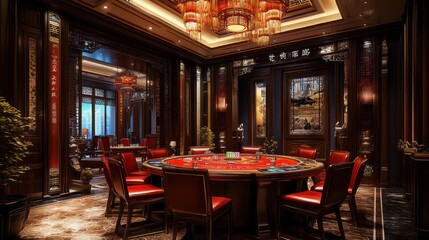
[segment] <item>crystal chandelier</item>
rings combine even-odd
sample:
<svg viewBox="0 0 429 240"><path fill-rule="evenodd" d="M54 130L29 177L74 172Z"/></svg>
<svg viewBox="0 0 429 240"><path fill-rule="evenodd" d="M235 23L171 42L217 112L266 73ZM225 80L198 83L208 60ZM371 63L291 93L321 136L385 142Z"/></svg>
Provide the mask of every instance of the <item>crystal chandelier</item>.
<svg viewBox="0 0 429 240"><path fill-rule="evenodd" d="M175 3L182 15L184 24L187 32L192 39L201 40L201 34L203 30L209 30L217 32L225 30L229 32L235 33L241 38L246 38L260 45L269 45L270 36L281 31L281 20L285 17L289 4L289 0L170 0Z"/></svg>

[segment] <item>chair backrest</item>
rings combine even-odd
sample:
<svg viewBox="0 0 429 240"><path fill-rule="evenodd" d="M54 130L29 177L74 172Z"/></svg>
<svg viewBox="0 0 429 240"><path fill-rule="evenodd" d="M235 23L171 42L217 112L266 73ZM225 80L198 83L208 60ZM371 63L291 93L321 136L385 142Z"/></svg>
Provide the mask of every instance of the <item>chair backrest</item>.
<svg viewBox="0 0 429 240"><path fill-rule="evenodd" d="M204 154L209 151L210 151L210 147L208 146L190 146L190 153L191 155Z"/></svg>
<svg viewBox="0 0 429 240"><path fill-rule="evenodd" d="M261 146L242 146L241 149L241 153L254 154L257 152L261 152L262 148Z"/></svg>
<svg viewBox="0 0 429 240"><path fill-rule="evenodd" d="M199 216L205 216L209 215L213 212L209 176L207 169L195 169L179 168L163 167L164 193L166 208L174 213Z"/></svg>
<svg viewBox="0 0 429 240"><path fill-rule="evenodd" d="M108 161L107 157L103 156L101 156L101 158L103 165L103 170L106 181L108 185L109 189L113 189L114 188L113 185L111 178L111 175Z"/></svg>
<svg viewBox="0 0 429 240"><path fill-rule="evenodd" d="M97 143L97 148L100 150L104 150L103 143L101 138L98 138Z"/></svg>
<svg viewBox="0 0 429 240"><path fill-rule="evenodd" d="M155 149L156 147L156 139L157 135L155 134L149 134L151 135L146 135L147 147L149 149Z"/></svg>
<svg viewBox="0 0 429 240"><path fill-rule="evenodd" d="M348 190L349 194L355 194L360 184L364 171L366 164L368 160L365 158L361 156L357 156L354 161L354 164L352 173L349 185L349 189Z"/></svg>
<svg viewBox="0 0 429 240"><path fill-rule="evenodd" d="M130 139L128 138L121 138L120 141L123 146L130 146Z"/></svg>
<svg viewBox="0 0 429 240"><path fill-rule="evenodd" d="M148 149L148 158L151 159L156 158L160 158L169 157L169 155L167 149L163 148L159 148L155 149Z"/></svg>
<svg viewBox="0 0 429 240"><path fill-rule="evenodd" d="M348 188L350 181L354 162L342 162L344 163L333 164L328 168L325 179L321 199L321 206L326 207L331 207L335 205L343 202L347 194Z"/></svg>
<svg viewBox="0 0 429 240"><path fill-rule="evenodd" d="M108 153L110 150L110 140L108 136L101 136L103 137L99 138L98 145L99 149L105 151L103 152Z"/></svg>
<svg viewBox="0 0 429 240"><path fill-rule="evenodd" d="M143 138L141 141L141 146L146 146L147 148L147 138Z"/></svg>
<svg viewBox="0 0 429 240"><path fill-rule="evenodd" d="M332 164L335 164L344 162L348 162L349 160L350 152L346 151L336 150L331 150L330 153L328 161L328 166Z"/></svg>
<svg viewBox="0 0 429 240"><path fill-rule="evenodd" d="M296 154L299 158L300 157L311 159L316 159L317 148L302 147L300 148L298 148Z"/></svg>
<svg viewBox="0 0 429 240"><path fill-rule="evenodd" d="M93 136L92 139L92 144L91 148L94 150L98 148L98 144L99 136Z"/></svg>
<svg viewBox="0 0 429 240"><path fill-rule="evenodd" d="M133 152L123 152L122 154L121 152L121 157L125 170L127 176L130 175L131 172L134 172L139 171L139 170L135 155Z"/></svg>
<svg viewBox="0 0 429 240"><path fill-rule="evenodd" d="M117 160L112 158L108 158L107 157L109 166L112 183L115 193L121 198L127 201L128 201L129 197L128 189L126 183L126 176L125 169L123 163L119 160Z"/></svg>

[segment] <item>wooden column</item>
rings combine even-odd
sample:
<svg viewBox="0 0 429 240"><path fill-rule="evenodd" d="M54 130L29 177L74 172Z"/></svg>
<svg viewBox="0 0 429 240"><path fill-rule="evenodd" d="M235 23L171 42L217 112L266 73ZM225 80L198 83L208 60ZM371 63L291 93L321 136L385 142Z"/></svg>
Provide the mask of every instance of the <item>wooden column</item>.
<svg viewBox="0 0 429 240"><path fill-rule="evenodd" d="M404 139L412 141L414 140L425 145L429 145L429 128L427 124L429 112L429 99L428 95L429 91L429 77L428 73L429 65L429 56L426 54L428 50L429 22L429 18L426 13L429 9L429 2L422 0L415 0L408 3L407 8L407 12L405 30L405 48L406 53L405 58L405 63L406 69L405 80L410 90L405 93L407 102L404 103L406 111L404 112L406 120L410 120L410 122L405 122L405 129L411 129L411 135L409 139ZM408 113L411 119L407 118Z"/></svg>
<svg viewBox="0 0 429 240"><path fill-rule="evenodd" d="M414 210L415 224L417 231L418 239L425 239L429 238L429 191L426 190L429 189L429 153L413 153L411 156L412 162L414 166L413 178L414 186L413 194L415 194L414 199Z"/></svg>

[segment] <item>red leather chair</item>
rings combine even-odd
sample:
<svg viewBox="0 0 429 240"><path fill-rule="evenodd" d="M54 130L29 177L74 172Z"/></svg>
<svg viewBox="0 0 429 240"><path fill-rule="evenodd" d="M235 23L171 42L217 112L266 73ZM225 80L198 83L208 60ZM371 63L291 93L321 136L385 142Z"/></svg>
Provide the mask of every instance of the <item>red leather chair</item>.
<svg viewBox="0 0 429 240"><path fill-rule="evenodd" d="M210 151L210 147L208 146L191 146L190 149L190 154L192 155L205 154L205 153Z"/></svg>
<svg viewBox="0 0 429 240"><path fill-rule="evenodd" d="M109 188L108 200L106 205L105 216L109 216L112 212L111 210L114 208L116 195L114 191L113 183L112 183L110 170L107 157L103 156L101 156L101 161L102 159L103 165L104 175ZM126 177L126 181L127 185L136 185L149 183L149 175L145 176L128 176Z"/></svg>
<svg viewBox="0 0 429 240"><path fill-rule="evenodd" d="M228 215L228 239L230 239L232 218L231 210L232 204L232 199L223 197L211 196L211 191L208 171L204 169L168 168L163 166L165 201L166 211L173 215L173 239L175 240L177 235L178 222L185 222L195 224L205 224L206 228L206 237L203 239L212 240L213 222L222 217Z"/></svg>
<svg viewBox="0 0 429 240"><path fill-rule="evenodd" d="M158 158L162 158L169 157L168 150L164 148L159 148L155 149L149 149L148 152L148 157L149 159Z"/></svg>
<svg viewBox="0 0 429 240"><path fill-rule="evenodd" d="M316 159L317 150L316 148L302 147L297 149L296 156L299 157L311 159Z"/></svg>
<svg viewBox="0 0 429 240"><path fill-rule="evenodd" d="M142 161L143 161L147 160L148 149L148 145L147 138L143 138L141 141L141 146L145 146L146 148L138 152L140 153L137 154L140 154L142 157Z"/></svg>
<svg viewBox="0 0 429 240"><path fill-rule="evenodd" d="M135 155L133 152L124 152L120 154L121 156L121 160L122 160L125 167L126 172L126 176L147 176L151 174L149 172L142 169L142 170L139 169Z"/></svg>
<svg viewBox="0 0 429 240"><path fill-rule="evenodd" d="M103 155L106 156L110 156L110 141L108 136L102 136L102 137L98 139L98 149L101 150Z"/></svg>
<svg viewBox="0 0 429 240"><path fill-rule="evenodd" d="M363 174L366 165L367 159L361 156L357 156L354 161L354 164L350 182L346 199L347 203L348 202L351 213L352 219L354 226L358 226L358 212L355 197L357 190L359 187ZM324 181L320 181L312 187L312 190L319 191L323 191Z"/></svg>
<svg viewBox="0 0 429 240"><path fill-rule="evenodd" d="M103 145L99 142L100 137L98 136L93 136L92 140L91 149L91 156L94 157L99 156L103 154L103 152L100 148L99 150L99 145Z"/></svg>
<svg viewBox="0 0 429 240"><path fill-rule="evenodd" d="M156 147L156 139L157 135L155 134L148 134L150 135L146 135L147 147L149 149L155 149Z"/></svg>
<svg viewBox="0 0 429 240"><path fill-rule="evenodd" d="M260 152L262 151L262 147L260 146L242 146L241 149L241 153L250 154L256 154L256 152Z"/></svg>
<svg viewBox="0 0 429 240"><path fill-rule="evenodd" d="M123 146L130 146L130 139L128 138L121 138L120 141Z"/></svg>
<svg viewBox="0 0 429 240"><path fill-rule="evenodd" d="M136 185L132 185L128 186L126 182L126 177L125 168L122 162L115 159L109 158L108 160L111 176L111 178L116 195L120 198L120 204L118 217L115 229L115 234L125 239L133 235L133 230L141 232L145 227L145 225L139 225L137 229L131 228L133 211L136 206L142 206L148 209L146 219L150 224L147 229L154 229L153 221L151 221L150 206L154 204L162 203L164 199L164 189L156 187L150 184ZM121 222L125 206L128 207L126 224L121 226ZM164 230L162 223L160 228L151 233L164 231Z"/></svg>
<svg viewBox="0 0 429 240"><path fill-rule="evenodd" d="M325 239L325 234L323 226L323 216L330 213L335 212L335 213L342 239L345 239L345 236L341 218L340 209L341 203L345 200L349 184L353 166L353 162L346 162L332 165L328 169L323 190L322 192L310 190L284 195L280 196L278 199L278 207L277 226L276 230L278 240L280 236L280 225L281 209L285 209L289 211L294 212L308 216L313 217L317 219L318 226L321 239Z"/></svg>
<svg viewBox="0 0 429 240"><path fill-rule="evenodd" d="M350 152L346 151L336 150L331 150L329 156L327 164L325 164L325 171L320 173L317 175L312 177L314 183L316 184L319 182L324 180L326 173L327 170L331 164L341 163L344 162L348 162L349 160Z"/></svg>
<svg viewBox="0 0 429 240"><path fill-rule="evenodd" d="M349 206L351 213L354 226L358 226L358 212L356 204L355 196L360 184L364 171L367 161L367 159L361 156L355 157L353 170L346 200L348 201Z"/></svg>

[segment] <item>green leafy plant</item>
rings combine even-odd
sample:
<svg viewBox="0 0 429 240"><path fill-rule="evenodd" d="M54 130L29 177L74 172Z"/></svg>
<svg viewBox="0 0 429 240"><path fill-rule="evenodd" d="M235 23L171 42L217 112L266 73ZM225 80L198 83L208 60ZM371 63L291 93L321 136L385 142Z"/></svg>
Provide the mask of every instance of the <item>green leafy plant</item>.
<svg viewBox="0 0 429 240"><path fill-rule="evenodd" d="M216 147L215 146L214 140L215 136L211 129L205 126L203 126L200 130L200 145L207 146L209 146L211 151L212 150Z"/></svg>
<svg viewBox="0 0 429 240"><path fill-rule="evenodd" d="M24 159L28 152L27 151L28 147L32 145L32 142L26 141L25 137L29 119L25 117L22 117L20 111L11 105L2 97L0 97L0 196L5 196L7 184L19 182L19 176L29 169L29 167L23 165Z"/></svg>
<svg viewBox="0 0 429 240"><path fill-rule="evenodd" d="M277 148L278 141L275 140L273 135L271 138L265 138L263 145L263 152L266 154L274 154L278 147Z"/></svg>

